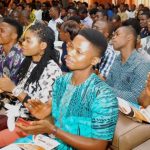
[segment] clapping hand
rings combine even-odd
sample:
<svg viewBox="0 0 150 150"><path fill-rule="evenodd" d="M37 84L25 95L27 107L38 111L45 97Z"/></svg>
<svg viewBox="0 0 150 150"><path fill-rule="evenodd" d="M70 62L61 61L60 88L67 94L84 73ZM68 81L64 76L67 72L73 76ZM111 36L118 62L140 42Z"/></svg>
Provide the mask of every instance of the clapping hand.
<svg viewBox="0 0 150 150"><path fill-rule="evenodd" d="M51 112L51 109L52 103L50 99L47 103L43 103L39 100L30 100L32 99L28 100L28 102L24 104L25 106L34 117L38 119L43 119L49 116L50 116Z"/></svg>

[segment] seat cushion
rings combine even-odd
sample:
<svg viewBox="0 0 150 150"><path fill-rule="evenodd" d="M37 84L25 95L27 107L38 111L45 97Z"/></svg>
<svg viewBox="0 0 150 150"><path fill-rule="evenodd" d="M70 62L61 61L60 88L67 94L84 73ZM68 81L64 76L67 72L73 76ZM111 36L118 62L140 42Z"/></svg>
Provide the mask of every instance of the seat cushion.
<svg viewBox="0 0 150 150"><path fill-rule="evenodd" d="M150 124L136 122L120 113L119 116L117 124L115 133L114 138L112 142L112 145L113 149L126 150L132 149L138 146L146 141L150 139Z"/></svg>

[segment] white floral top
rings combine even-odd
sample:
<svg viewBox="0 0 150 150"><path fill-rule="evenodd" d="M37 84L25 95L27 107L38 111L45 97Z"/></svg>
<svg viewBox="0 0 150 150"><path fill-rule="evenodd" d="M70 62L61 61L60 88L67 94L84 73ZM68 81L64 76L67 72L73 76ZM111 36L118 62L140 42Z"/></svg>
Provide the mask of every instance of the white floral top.
<svg viewBox="0 0 150 150"><path fill-rule="evenodd" d="M41 76L40 77L38 84L38 88L36 83L30 83L29 87L27 88L29 89L24 89L24 86L33 69L36 65L37 64L32 62L29 68L26 76L17 86L17 88L19 88L23 89L25 93L26 93L33 99L38 99L42 101L42 102L46 102L50 99L51 99L52 86L53 86L55 79L61 75L62 74L61 70L57 64L52 60L50 60L47 66L44 70Z"/></svg>

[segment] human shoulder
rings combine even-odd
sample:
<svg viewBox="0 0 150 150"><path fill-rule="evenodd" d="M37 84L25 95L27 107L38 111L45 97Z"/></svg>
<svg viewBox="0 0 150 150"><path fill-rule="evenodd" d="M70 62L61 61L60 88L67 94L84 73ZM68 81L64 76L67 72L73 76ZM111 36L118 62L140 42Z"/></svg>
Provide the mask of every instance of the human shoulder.
<svg viewBox="0 0 150 150"><path fill-rule="evenodd" d="M72 73L68 73L64 74L58 77L55 82L57 83L55 84L59 84L64 82L65 83L69 83L72 75Z"/></svg>
<svg viewBox="0 0 150 150"><path fill-rule="evenodd" d="M61 76L62 72L59 66L58 65L55 61L51 59L50 61L49 59L46 69L51 75L51 73L56 74L56 72L60 74Z"/></svg>
<svg viewBox="0 0 150 150"><path fill-rule="evenodd" d="M94 74L92 80L91 81L91 85L92 89L95 94L99 94L96 92L100 92L104 91L108 92L112 92L112 91L111 87L107 84L105 83L107 82L105 82L99 78L96 74Z"/></svg>

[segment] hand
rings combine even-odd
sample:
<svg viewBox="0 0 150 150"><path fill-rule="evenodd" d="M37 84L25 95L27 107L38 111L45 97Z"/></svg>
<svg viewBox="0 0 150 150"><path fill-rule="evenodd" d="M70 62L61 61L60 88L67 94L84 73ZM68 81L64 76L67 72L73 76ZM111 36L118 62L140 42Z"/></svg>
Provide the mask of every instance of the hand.
<svg viewBox="0 0 150 150"><path fill-rule="evenodd" d="M10 78L8 78L5 74L4 76L0 78L0 90L6 92L10 92L10 94L15 87L15 84L12 82Z"/></svg>
<svg viewBox="0 0 150 150"><path fill-rule="evenodd" d="M50 99L47 103L43 103L39 100L29 100L27 101L29 102L24 104L27 109L28 107L28 109L32 115L38 119L43 119L47 117L51 114L51 110L52 102Z"/></svg>
<svg viewBox="0 0 150 150"><path fill-rule="evenodd" d="M53 125L47 120L41 120L39 121L33 121L31 122L30 120L30 125L26 126L24 126L24 125L20 123L16 123L17 128L18 127L24 132L28 134L32 134L34 135L46 133L51 134L53 127L54 129L54 125Z"/></svg>

